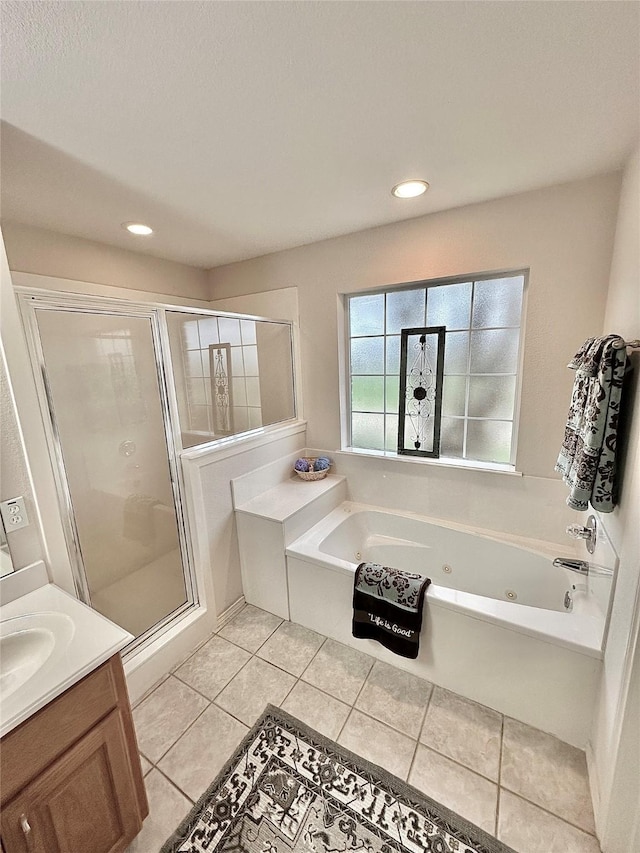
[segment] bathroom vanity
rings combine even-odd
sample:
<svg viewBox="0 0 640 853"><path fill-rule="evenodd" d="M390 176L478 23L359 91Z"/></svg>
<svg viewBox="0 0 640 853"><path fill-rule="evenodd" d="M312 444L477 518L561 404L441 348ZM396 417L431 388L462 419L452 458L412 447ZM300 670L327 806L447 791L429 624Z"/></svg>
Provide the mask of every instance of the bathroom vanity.
<svg viewBox="0 0 640 853"><path fill-rule="evenodd" d="M4 853L122 853L141 829L148 806L123 668L118 650L131 639L127 633L52 585L48 585L1 608L1 641L7 653L0 678L0 708L3 737L0 743L0 834Z"/></svg>

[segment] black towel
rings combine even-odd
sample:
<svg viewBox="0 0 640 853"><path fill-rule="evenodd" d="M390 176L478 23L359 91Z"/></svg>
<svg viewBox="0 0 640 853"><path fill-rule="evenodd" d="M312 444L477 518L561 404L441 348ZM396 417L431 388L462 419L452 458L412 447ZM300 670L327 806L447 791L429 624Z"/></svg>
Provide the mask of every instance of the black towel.
<svg viewBox="0 0 640 853"><path fill-rule="evenodd" d="M370 562L363 562L357 567L354 582L352 635L357 638L373 639L400 656L415 659L418 655L424 596L426 589L431 582L429 578L413 573L405 572Z"/></svg>

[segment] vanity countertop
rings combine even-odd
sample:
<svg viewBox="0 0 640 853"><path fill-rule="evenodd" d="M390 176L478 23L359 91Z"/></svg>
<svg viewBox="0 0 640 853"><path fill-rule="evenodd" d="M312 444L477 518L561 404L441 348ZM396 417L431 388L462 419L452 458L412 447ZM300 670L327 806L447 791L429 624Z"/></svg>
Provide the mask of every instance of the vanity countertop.
<svg viewBox="0 0 640 853"><path fill-rule="evenodd" d="M39 613L43 616L43 625L51 614L58 614L58 619L66 624L62 639L56 643L48 658L27 681L5 696L0 693L0 736L3 736L122 649L134 639L132 635L86 605L54 585L49 583L5 604L0 607L0 624L6 629L11 627L10 620L26 617L37 627Z"/></svg>

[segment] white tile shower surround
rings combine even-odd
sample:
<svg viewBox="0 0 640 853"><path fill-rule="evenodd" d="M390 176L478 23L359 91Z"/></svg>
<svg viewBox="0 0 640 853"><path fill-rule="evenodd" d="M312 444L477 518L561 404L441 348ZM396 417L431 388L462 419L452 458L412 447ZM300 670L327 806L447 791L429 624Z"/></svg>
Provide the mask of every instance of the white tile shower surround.
<svg viewBox="0 0 640 853"><path fill-rule="evenodd" d="M248 605L229 623L197 649L134 707L134 715L150 804L150 815L127 853L155 853L214 778L268 702L277 705L349 749L382 766L501 839L519 853L601 853L594 829L584 753L546 734L318 634Z"/></svg>

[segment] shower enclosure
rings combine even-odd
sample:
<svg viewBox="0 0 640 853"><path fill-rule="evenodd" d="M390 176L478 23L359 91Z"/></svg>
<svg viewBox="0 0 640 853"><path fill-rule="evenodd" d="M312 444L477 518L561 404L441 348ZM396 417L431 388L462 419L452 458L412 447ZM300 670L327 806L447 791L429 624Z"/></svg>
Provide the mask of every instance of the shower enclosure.
<svg viewBox="0 0 640 853"><path fill-rule="evenodd" d="M198 604L198 592L189 544L188 523L182 498L179 456L183 448L211 442L295 416L290 324L109 299L34 292L23 288L19 295L54 466L67 543L72 559L78 597L136 636L129 650L146 642Z"/></svg>

